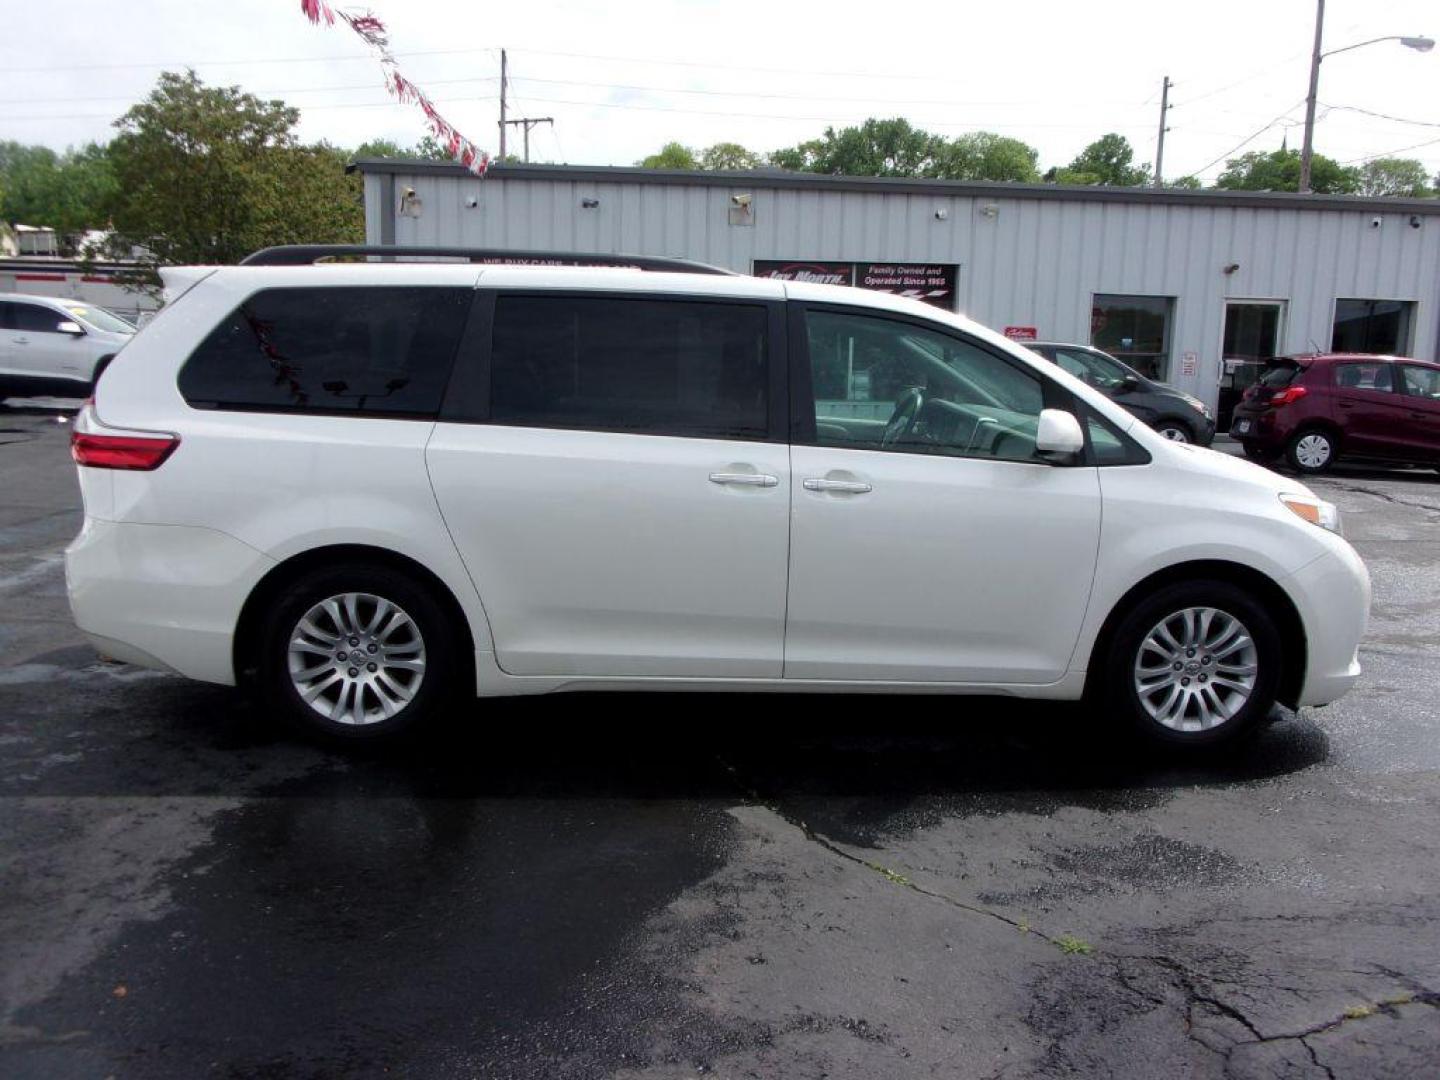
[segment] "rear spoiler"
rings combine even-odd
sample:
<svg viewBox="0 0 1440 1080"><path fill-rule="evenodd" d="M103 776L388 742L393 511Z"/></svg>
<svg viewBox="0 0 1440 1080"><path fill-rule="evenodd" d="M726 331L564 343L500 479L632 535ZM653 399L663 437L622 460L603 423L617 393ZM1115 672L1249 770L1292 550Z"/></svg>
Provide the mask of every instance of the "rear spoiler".
<svg viewBox="0 0 1440 1080"><path fill-rule="evenodd" d="M215 272L219 268L215 266L170 266L157 269L162 281L162 300L164 305L172 304L197 284Z"/></svg>

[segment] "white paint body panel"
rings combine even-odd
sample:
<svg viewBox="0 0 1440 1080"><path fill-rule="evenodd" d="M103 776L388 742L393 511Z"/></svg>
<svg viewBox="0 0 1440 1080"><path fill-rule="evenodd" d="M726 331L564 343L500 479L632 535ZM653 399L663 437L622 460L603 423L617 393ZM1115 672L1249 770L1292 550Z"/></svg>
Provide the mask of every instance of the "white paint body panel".
<svg viewBox="0 0 1440 1080"><path fill-rule="evenodd" d="M754 443L364 418L191 410L178 393L175 376L197 341L255 288L278 285L493 283L777 298L774 282L623 271L364 263L356 266L223 268L206 277L137 336L99 385L95 423L180 436L179 449L154 473L80 469L88 523L67 554L67 577L77 623L108 653L215 682L233 682L234 630L246 597L269 569L298 554L333 545L366 545L402 555L426 567L457 600L475 643L478 692L507 695L579 688L1001 693L1050 698L1078 698L1099 630L1120 599L1149 574L1184 561L1226 560L1264 573L1291 597L1304 625L1309 659L1302 703L1331 701L1354 682L1370 589L1363 565L1345 540L1299 520L1276 497L1304 486L1234 458L1165 442L1103 396L969 320L884 295L794 284L783 294L924 315L983 339L1087 402L1150 451L1150 465L1093 469ZM857 496L805 491L800 481L840 470L864 477L873 490ZM712 471L773 474L775 487L733 487L709 482Z"/></svg>

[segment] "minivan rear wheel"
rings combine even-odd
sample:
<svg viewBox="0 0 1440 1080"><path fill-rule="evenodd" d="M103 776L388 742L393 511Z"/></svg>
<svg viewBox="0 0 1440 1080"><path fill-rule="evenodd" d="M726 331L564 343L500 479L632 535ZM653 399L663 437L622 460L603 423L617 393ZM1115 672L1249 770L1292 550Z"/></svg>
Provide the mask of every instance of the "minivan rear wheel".
<svg viewBox="0 0 1440 1080"><path fill-rule="evenodd" d="M415 728L448 699L454 680L455 656L446 614L428 590L401 572L382 566L347 564L313 571L299 579L279 597L264 623L258 669L261 691L282 716L306 732L342 741L364 741L396 736Z"/></svg>
<svg viewBox="0 0 1440 1080"><path fill-rule="evenodd" d="M1250 729L1273 708L1280 680L1282 653L1281 636L1271 616L1244 591L1227 581L1197 580L1167 585L1137 604L1122 619L1113 636L1105 670L1104 701L1110 714L1125 721L1150 743L1179 748L1213 746L1233 740Z"/></svg>
<svg viewBox="0 0 1440 1080"><path fill-rule="evenodd" d="M1336 456L1337 446L1334 436L1322 429L1309 429L1297 433L1288 444L1286 455L1291 466L1299 473L1316 474L1327 471L1333 464Z"/></svg>

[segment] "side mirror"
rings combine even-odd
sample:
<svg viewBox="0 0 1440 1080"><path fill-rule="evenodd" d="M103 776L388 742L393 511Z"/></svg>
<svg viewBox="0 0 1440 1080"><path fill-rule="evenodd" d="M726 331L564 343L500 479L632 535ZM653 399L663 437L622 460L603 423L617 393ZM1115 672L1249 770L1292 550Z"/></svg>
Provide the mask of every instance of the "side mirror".
<svg viewBox="0 0 1440 1080"><path fill-rule="evenodd" d="M1118 388L1119 392L1126 393L1133 392L1139 388L1140 384L1138 379L1132 375L1125 375L1122 380Z"/></svg>
<svg viewBox="0 0 1440 1080"><path fill-rule="evenodd" d="M1041 456L1055 464L1067 463L1084 450L1084 433L1077 418L1072 413L1057 409L1043 409L1039 416L1036 438L1036 449Z"/></svg>
<svg viewBox="0 0 1440 1080"><path fill-rule="evenodd" d="M56 326L56 331L74 336L84 336L85 332L78 322L70 320L66 320L59 322Z"/></svg>

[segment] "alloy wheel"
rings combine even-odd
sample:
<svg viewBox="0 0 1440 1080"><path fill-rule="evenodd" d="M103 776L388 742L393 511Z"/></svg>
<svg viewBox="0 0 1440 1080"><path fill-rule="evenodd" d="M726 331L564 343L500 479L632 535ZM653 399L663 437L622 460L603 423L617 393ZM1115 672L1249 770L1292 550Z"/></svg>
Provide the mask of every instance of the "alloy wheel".
<svg viewBox="0 0 1440 1080"><path fill-rule="evenodd" d="M426 648L417 623L398 604L374 594L350 592L333 595L313 605L298 621L289 635L288 668L292 688L310 708L333 723L354 726L374 724L394 717L414 699L425 676Z"/></svg>
<svg viewBox="0 0 1440 1080"><path fill-rule="evenodd" d="M1205 732L1221 726L1235 716L1251 698L1258 672L1258 651L1251 633L1237 617L1212 607L1189 607L1164 617L1145 635L1137 651L1133 668L1134 689L1143 708L1156 722L1176 732Z"/></svg>

